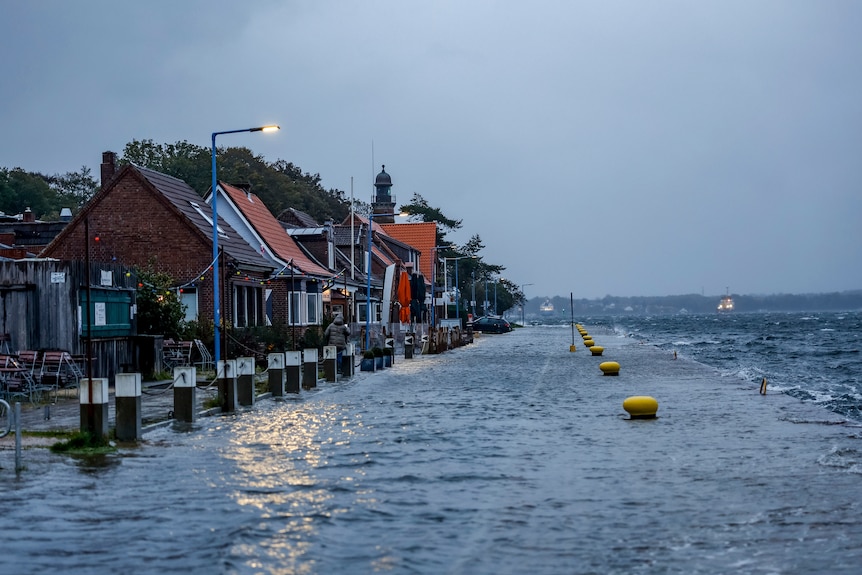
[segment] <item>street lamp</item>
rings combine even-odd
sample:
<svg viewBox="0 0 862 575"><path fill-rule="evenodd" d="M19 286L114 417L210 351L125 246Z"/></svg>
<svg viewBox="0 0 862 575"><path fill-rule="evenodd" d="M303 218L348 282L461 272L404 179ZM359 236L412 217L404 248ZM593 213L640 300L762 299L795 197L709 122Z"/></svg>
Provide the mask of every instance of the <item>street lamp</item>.
<svg viewBox="0 0 862 575"><path fill-rule="evenodd" d="M522 312L522 326L525 326L525 307L526 299L523 293L523 287L535 285L531 283L526 284L521 284L520 289L522 300L521 308Z"/></svg>
<svg viewBox="0 0 862 575"><path fill-rule="evenodd" d="M213 287L214 325L214 359L216 366L220 358L220 308L219 285L219 258L217 214L217 183L216 160L216 139L217 135L247 132L265 132L279 130L280 126L274 125L243 129L216 132L212 132L212 143L211 164L212 180L211 184L212 198L213 251Z"/></svg>
<svg viewBox="0 0 862 575"><path fill-rule="evenodd" d="M463 259L470 258L474 259L478 256L472 255L468 256L461 256L453 258L443 258L444 264L444 272L446 269L447 261L455 261L455 283L454 290L457 297L458 294L458 282L459 284L458 275L458 260ZM456 301L456 317L459 321L460 326L460 308L458 300L460 299L460 295Z"/></svg>
<svg viewBox="0 0 862 575"><path fill-rule="evenodd" d="M436 322L435 314L436 302L435 294L436 272L436 266L437 264L434 252L440 249L445 249L455 247L451 245L444 245L442 246L435 246L431 248L432 267L431 284L431 328L434 329Z"/></svg>
<svg viewBox="0 0 862 575"><path fill-rule="evenodd" d="M395 215L391 213L368 213L368 220L367 250L367 268L366 272L367 276L366 307L366 331L365 350L370 349L370 328L371 304L370 300L371 280L372 258L372 236L373 218L387 216L391 218ZM408 215L402 212L400 215Z"/></svg>

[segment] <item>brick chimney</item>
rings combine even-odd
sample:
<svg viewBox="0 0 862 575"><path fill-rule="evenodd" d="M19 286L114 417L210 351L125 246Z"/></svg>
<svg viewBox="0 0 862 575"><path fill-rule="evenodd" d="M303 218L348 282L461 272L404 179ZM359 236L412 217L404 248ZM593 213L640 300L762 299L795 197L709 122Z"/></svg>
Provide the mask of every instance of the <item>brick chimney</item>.
<svg viewBox="0 0 862 575"><path fill-rule="evenodd" d="M22 217L22 221L25 222L33 222L35 221L35 217L33 213L32 212L30 207L27 207L24 212Z"/></svg>
<svg viewBox="0 0 862 575"><path fill-rule="evenodd" d="M117 171L116 164L116 153L109 151L107 151L102 153L101 174L101 186L104 188L113 178Z"/></svg>

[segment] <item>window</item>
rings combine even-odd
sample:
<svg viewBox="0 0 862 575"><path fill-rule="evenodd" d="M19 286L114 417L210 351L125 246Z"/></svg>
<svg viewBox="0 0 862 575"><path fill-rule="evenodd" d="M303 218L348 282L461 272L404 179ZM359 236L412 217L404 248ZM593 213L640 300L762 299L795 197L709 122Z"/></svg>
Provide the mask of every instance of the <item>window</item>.
<svg viewBox="0 0 862 575"><path fill-rule="evenodd" d="M184 307L185 316L184 321L189 322L198 320L198 303L197 290L194 288L183 288L182 292L179 294L180 298L180 302Z"/></svg>
<svg viewBox="0 0 862 575"><path fill-rule="evenodd" d="M381 316L382 304L379 302L371 302L371 308L372 312L371 319L371 323L379 323L381 320ZM367 305L364 301L357 304L357 321L361 323L366 322L366 313Z"/></svg>
<svg viewBox="0 0 862 575"><path fill-rule="evenodd" d="M265 307L263 289L259 287L247 285L236 285L234 289L234 325L237 327L248 327L261 325L265 325L266 320L264 311Z"/></svg>
<svg viewBox="0 0 862 575"><path fill-rule="evenodd" d="M200 206L197 202L189 201L190 205L205 219L210 226L214 225L213 224L212 217L202 210ZM223 238L228 238L227 234L219 226L218 231L219 236Z"/></svg>
<svg viewBox="0 0 862 575"><path fill-rule="evenodd" d="M307 324L312 325L316 325L320 324L320 312L322 304L321 298L321 294L315 293L306 293L306 305L307 317L306 315Z"/></svg>
<svg viewBox="0 0 862 575"><path fill-rule="evenodd" d="M294 291L288 293L289 309L288 323L291 325L299 325L302 323L300 303L302 292Z"/></svg>

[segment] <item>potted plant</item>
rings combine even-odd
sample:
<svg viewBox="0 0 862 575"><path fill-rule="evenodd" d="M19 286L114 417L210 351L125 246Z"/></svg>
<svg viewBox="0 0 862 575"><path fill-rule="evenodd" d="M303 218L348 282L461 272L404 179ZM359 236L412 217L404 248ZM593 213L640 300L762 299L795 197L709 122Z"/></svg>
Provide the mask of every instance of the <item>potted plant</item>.
<svg viewBox="0 0 862 575"><path fill-rule="evenodd" d="M372 351L375 363L375 369L383 369L384 367L383 352L382 348L374 346L371 351Z"/></svg>
<svg viewBox="0 0 862 575"><path fill-rule="evenodd" d="M375 371L375 358L374 353L370 350L366 350L363 354L362 360L360 364L360 371Z"/></svg>
<svg viewBox="0 0 862 575"><path fill-rule="evenodd" d="M388 347L383 348L383 353L384 367L392 367L393 363L394 349Z"/></svg>

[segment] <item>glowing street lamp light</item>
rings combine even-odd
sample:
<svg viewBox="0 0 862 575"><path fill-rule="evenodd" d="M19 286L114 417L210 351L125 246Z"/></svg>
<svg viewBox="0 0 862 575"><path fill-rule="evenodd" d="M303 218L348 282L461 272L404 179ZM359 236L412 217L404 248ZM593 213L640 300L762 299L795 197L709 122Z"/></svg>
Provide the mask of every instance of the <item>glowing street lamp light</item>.
<svg viewBox="0 0 862 575"><path fill-rule="evenodd" d="M212 134L211 170L212 174L211 188L212 196L213 253L213 292L214 322L214 359L216 366L220 358L220 303L219 280L219 256L217 214L217 183L216 160L216 139L218 135L249 132L266 132L280 130L279 125L268 125L253 128L214 132Z"/></svg>

